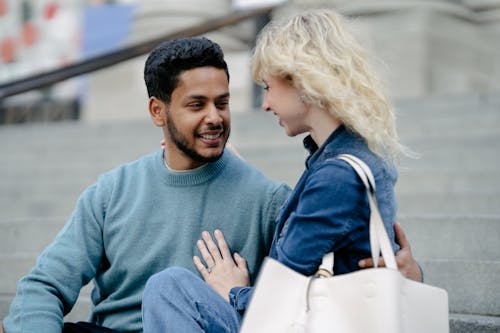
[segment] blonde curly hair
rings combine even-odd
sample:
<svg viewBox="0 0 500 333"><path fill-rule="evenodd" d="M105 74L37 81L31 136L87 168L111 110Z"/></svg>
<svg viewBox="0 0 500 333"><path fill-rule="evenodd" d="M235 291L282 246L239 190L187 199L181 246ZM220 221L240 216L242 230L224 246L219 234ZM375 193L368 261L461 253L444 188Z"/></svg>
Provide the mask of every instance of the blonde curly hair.
<svg viewBox="0 0 500 333"><path fill-rule="evenodd" d="M396 132L395 117L390 104L380 89L381 85L369 66L364 51L355 39L345 28L344 18L332 10L324 9L310 11L296 15L285 21L272 21L259 33L251 64L252 76L256 82L262 82L267 77L289 78L293 86L300 90L305 102L326 109L349 129L363 137L372 151L393 160L400 153L406 153L406 148L401 145Z"/></svg>

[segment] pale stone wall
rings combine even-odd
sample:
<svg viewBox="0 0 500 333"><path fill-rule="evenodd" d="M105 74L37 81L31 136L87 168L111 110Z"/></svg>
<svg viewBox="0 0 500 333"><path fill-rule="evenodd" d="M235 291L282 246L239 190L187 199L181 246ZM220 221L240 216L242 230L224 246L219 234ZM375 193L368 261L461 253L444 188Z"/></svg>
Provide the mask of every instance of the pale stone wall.
<svg viewBox="0 0 500 333"><path fill-rule="evenodd" d="M422 97L439 94L457 94L496 91L500 90L500 0L289 0L287 5L274 13L274 17L280 16L317 7L331 7L348 16L353 18L353 28L360 39L373 56L374 64L386 84L389 95L396 99ZM145 116L146 97L142 76L144 56L89 75L83 84L67 81L50 89L51 94L76 96L78 90L82 97L82 119L91 121L104 119L141 118ZM230 11L239 0L185 0L181 2L170 0L121 0L116 3L133 3L138 7L134 14L131 32L126 43L132 43L154 37L222 15ZM252 84L248 69L250 46L256 31L254 21L248 21L235 27L228 28L206 35L220 44L225 50L231 73L231 88L234 112L245 111L252 108ZM38 34L37 43L18 51L16 61L0 67L0 81L12 79L9 75L35 68L45 69L44 64L52 58L36 51L49 34ZM12 0L8 0L10 11L3 10L0 20L0 40L6 38L11 28L19 25L8 23L19 18L19 4ZM39 91L21 95L19 99L39 98ZM61 5L53 18L61 16L66 5ZM52 2L44 0L36 3L39 9ZM70 4L82 6L86 1L71 0ZM4 47L2 55L6 57L8 48ZM57 42L58 46L70 44L65 42ZM57 48L43 48L53 52Z"/></svg>
<svg viewBox="0 0 500 333"><path fill-rule="evenodd" d="M391 0L289 0L288 4L275 12L274 17L282 16L316 7L331 7L343 14L353 18L352 29L374 58L373 64L385 83L388 94L394 99L416 98L434 95L500 91L500 0ZM142 71L145 58L141 57L90 75L88 94L84 105L83 118L90 121L98 121L102 119L140 118L147 117L145 88L142 79ZM148 0L140 2L133 26L130 42L152 37L226 13L231 9L230 0L185 0L182 4L172 1ZM227 29L207 35L222 46L225 51L231 74L232 111L237 112L252 109L252 82L248 70L250 43L255 32L254 22L249 22L235 28Z"/></svg>
<svg viewBox="0 0 500 333"><path fill-rule="evenodd" d="M400 0L396 1L376 0L290 0L288 6L276 12L275 16L289 15L293 13L316 7L331 7L345 15L353 18L353 29L364 44L376 59L375 64L387 84L389 94L395 98L421 97L437 94L451 94L500 90L500 1L496 0L440 0L426 1Z"/></svg>
<svg viewBox="0 0 500 333"><path fill-rule="evenodd" d="M88 76L88 92L83 107L82 118L87 121L94 121L128 119L132 118L143 119L148 116L146 91L142 75L146 55L92 74ZM231 9L231 0L183 0L181 5L178 1L168 0L144 0L137 3L137 7L132 25L131 34L127 43L131 44L157 37L176 31L228 13ZM233 102L231 106L233 111L247 111L251 104L251 82L248 65L249 61L249 42L255 34L255 26L253 21L248 21L233 27L206 34L207 37L219 43L224 50L231 74L230 87Z"/></svg>
<svg viewBox="0 0 500 333"><path fill-rule="evenodd" d="M143 119L150 118L147 107L148 99L143 77L143 70L146 57L139 57L109 68L88 75L86 97L83 101L82 120L89 122L98 122L106 120ZM231 112L242 112L249 111L251 107L251 80L249 72L249 50L231 51L225 52L230 74Z"/></svg>

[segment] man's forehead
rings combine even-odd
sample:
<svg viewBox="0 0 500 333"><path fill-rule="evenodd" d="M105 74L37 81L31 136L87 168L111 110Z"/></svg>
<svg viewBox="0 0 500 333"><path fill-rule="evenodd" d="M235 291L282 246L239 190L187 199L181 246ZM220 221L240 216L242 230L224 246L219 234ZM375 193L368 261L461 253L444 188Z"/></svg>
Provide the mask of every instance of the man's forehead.
<svg viewBox="0 0 500 333"><path fill-rule="evenodd" d="M206 66L202 67L199 67L191 69L185 70L180 73L178 78L180 82L185 82L194 83L190 81L209 80L220 80L223 78L228 83L227 75L224 69L218 68L211 66Z"/></svg>
<svg viewBox="0 0 500 333"><path fill-rule="evenodd" d="M214 67L202 67L188 70L181 73L178 78L178 83L172 94L179 94L185 97L187 96L198 99L207 98L212 98L229 97L229 85L225 71Z"/></svg>

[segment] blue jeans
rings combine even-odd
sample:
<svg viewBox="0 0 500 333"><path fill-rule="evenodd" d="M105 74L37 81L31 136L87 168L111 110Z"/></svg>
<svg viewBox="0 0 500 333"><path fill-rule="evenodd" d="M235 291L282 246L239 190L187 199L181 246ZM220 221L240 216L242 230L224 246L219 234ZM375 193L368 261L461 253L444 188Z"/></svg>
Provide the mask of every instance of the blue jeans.
<svg viewBox="0 0 500 333"><path fill-rule="evenodd" d="M172 267L153 275L148 281L144 290L142 312L144 333L185 332L195 333L200 332L232 332L237 333L241 323L242 317L231 305L200 278L185 268Z"/></svg>

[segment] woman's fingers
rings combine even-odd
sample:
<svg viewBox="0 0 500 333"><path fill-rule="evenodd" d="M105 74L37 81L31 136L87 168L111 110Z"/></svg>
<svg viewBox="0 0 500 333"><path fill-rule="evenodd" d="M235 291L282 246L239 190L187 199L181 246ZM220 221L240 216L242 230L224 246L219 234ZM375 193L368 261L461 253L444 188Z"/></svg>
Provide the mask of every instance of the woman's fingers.
<svg viewBox="0 0 500 333"><path fill-rule="evenodd" d="M245 259L235 253L234 258L232 254L221 230L214 230L214 236L217 243L216 244L209 232L205 231L202 232L202 239L197 241L197 246L206 265L204 265L199 258L195 256L193 260L198 270L202 273L210 274L215 267L221 267L222 265L230 269L236 266L246 272L248 272Z"/></svg>
<svg viewBox="0 0 500 333"><path fill-rule="evenodd" d="M215 265L215 261L211 254L210 253L204 241L202 240L198 240L196 244L201 254L201 255L207 266L207 267L211 267Z"/></svg>
<svg viewBox="0 0 500 333"><path fill-rule="evenodd" d="M217 229L216 231L215 229L214 235L217 241L218 246L218 250L219 250L222 257L225 260L232 258L229 248L221 231Z"/></svg>
<svg viewBox="0 0 500 333"><path fill-rule="evenodd" d="M248 273L247 264L246 260L241 256L237 253L234 253L234 257L233 255L236 264L241 270L247 273Z"/></svg>
<svg viewBox="0 0 500 333"><path fill-rule="evenodd" d="M213 240L209 232L205 231L202 232L202 237L211 256L216 263L220 261L222 261L222 257L218 247Z"/></svg>
<svg viewBox="0 0 500 333"><path fill-rule="evenodd" d="M194 256L193 259L194 264L197 269L205 280L208 278L209 272L198 256Z"/></svg>

